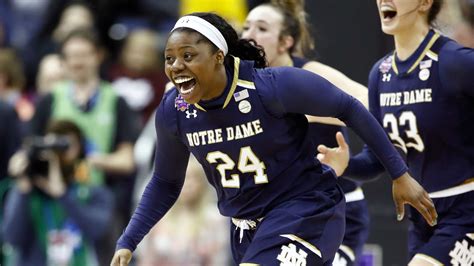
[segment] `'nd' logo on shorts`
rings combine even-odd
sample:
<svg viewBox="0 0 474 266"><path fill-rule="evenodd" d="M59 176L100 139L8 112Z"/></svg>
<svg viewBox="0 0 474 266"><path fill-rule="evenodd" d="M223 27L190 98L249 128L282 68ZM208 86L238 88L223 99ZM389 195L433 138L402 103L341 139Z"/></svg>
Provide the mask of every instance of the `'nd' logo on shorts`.
<svg viewBox="0 0 474 266"><path fill-rule="evenodd" d="M289 243L291 244L285 245L284 244L281 248L281 253L277 256L277 260L281 262L279 266L306 266L306 258L308 254L303 250L301 249L297 250L297 247L293 244Z"/></svg>

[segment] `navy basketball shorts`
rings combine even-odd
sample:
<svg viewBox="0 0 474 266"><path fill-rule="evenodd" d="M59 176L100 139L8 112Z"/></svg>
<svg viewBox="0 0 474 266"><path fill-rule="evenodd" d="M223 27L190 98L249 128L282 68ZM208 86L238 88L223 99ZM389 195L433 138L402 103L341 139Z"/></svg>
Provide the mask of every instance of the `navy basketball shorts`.
<svg viewBox="0 0 474 266"><path fill-rule="evenodd" d="M369 233L369 213L366 200L364 199L346 203L346 228L343 242L338 251L333 262L333 265L342 265L349 266L356 265L357 259L362 253L364 244L366 243Z"/></svg>
<svg viewBox="0 0 474 266"><path fill-rule="evenodd" d="M474 190L463 194L442 198L433 198L438 215L438 222L436 226L432 227L428 225L420 214L411 207L410 218L412 222L409 229L409 252L410 258L415 257L430 262L434 265L474 265Z"/></svg>
<svg viewBox="0 0 474 266"><path fill-rule="evenodd" d="M231 232L231 245L233 258L236 265L262 265L266 266L277 265L331 265L334 256L343 239L345 227L345 200L341 189L337 186L326 191L314 191L280 204L267 213L265 217L253 221L232 219Z"/></svg>

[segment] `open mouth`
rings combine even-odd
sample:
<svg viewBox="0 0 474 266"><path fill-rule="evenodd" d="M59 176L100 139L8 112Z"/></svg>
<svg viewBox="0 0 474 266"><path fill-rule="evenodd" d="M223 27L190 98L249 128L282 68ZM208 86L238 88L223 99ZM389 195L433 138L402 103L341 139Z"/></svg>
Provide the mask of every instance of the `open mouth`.
<svg viewBox="0 0 474 266"><path fill-rule="evenodd" d="M382 14L383 20L390 20L394 18L397 14L397 11L391 7L387 6L382 6L381 9L380 8Z"/></svg>
<svg viewBox="0 0 474 266"><path fill-rule="evenodd" d="M175 76L174 81L181 95L187 95L191 93L195 87L196 83L196 82L195 78L191 77L186 77L180 76L182 77L176 77Z"/></svg>

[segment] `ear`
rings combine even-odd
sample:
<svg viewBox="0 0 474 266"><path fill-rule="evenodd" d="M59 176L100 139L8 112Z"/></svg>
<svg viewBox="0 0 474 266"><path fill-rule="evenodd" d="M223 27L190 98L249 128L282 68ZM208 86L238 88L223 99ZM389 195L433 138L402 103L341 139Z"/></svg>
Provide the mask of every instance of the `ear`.
<svg viewBox="0 0 474 266"><path fill-rule="evenodd" d="M279 52L282 53L283 53L287 51L292 47L293 47L295 43L293 37L289 35L285 35L287 36L282 36L280 39L280 44L278 48Z"/></svg>
<svg viewBox="0 0 474 266"><path fill-rule="evenodd" d="M223 64L224 62L224 60L225 56L223 52L224 51L218 50L215 57L216 59L216 63L219 64Z"/></svg>
<svg viewBox="0 0 474 266"><path fill-rule="evenodd" d="M419 6L419 10L424 12L428 12L430 9L433 3L433 0L421 0Z"/></svg>

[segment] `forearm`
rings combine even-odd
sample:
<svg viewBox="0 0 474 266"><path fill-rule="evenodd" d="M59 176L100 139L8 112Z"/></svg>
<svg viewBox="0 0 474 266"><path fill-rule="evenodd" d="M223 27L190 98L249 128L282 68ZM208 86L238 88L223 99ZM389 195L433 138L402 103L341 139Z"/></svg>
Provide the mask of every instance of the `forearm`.
<svg viewBox="0 0 474 266"><path fill-rule="evenodd" d="M317 76L304 72L296 73L299 71L282 68L275 83L281 86L276 90L277 98L281 104L284 112L291 113L301 113L316 116L326 116L338 118L354 131L371 149L393 178L397 178L407 171L406 165L388 138L383 129L371 113L365 108L361 102L346 94L327 81ZM299 77L294 79L286 78L281 78L285 76L292 76ZM305 105L300 103L305 101Z"/></svg>
<svg viewBox="0 0 474 266"><path fill-rule="evenodd" d="M336 118L328 117L310 116L307 115L306 118L307 118L309 123L318 123L330 125L341 126L346 126L345 123L340 120Z"/></svg>
<svg viewBox="0 0 474 266"><path fill-rule="evenodd" d="M359 83L351 79L345 75L341 72L329 66L325 65L321 63L312 61L306 64L303 68L321 76L326 79L340 89L346 93L350 95L361 102L368 109L368 91L366 87Z"/></svg>
<svg viewBox="0 0 474 266"><path fill-rule="evenodd" d="M371 181L377 178L385 171L383 166L372 152L366 147L364 147L364 150L360 153L350 158L348 166L343 174L346 178L361 182L366 182Z"/></svg>
<svg viewBox="0 0 474 266"><path fill-rule="evenodd" d="M385 132L375 118L359 103L354 101L349 108L351 111L344 112L343 116L341 120L345 121L348 126L352 128L371 149L377 158L389 173L393 180L408 171L408 168L388 138Z"/></svg>

